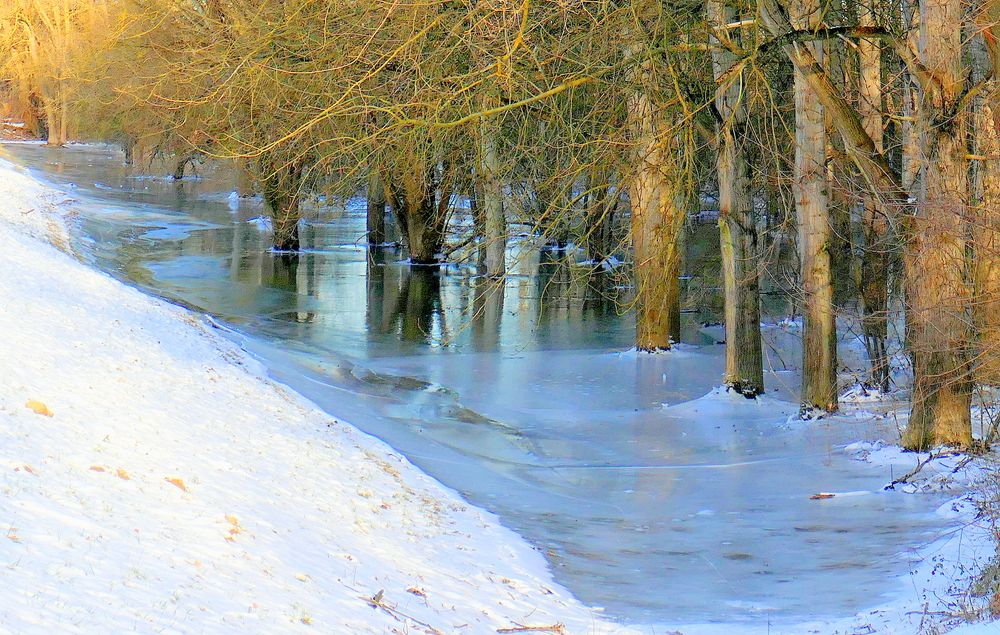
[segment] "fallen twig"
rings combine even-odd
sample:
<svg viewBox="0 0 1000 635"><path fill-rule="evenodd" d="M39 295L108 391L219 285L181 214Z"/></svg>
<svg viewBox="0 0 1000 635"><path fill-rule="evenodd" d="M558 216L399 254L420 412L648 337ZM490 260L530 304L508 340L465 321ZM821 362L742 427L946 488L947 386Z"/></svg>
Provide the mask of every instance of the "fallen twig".
<svg viewBox="0 0 1000 635"><path fill-rule="evenodd" d="M925 460L919 461L915 468L901 477L893 480L890 484L884 487L884 490L894 490L896 485L905 484L909 483L909 480L921 472L924 467L934 460L947 457L958 456L960 452L950 451L952 452L943 452L935 454L929 454Z"/></svg>
<svg viewBox="0 0 1000 635"><path fill-rule="evenodd" d="M567 631L565 629L565 625L561 623L548 626L534 626L516 625L515 627L501 628L497 629L497 633L522 633L531 632L554 633L557 635L567 635Z"/></svg>
<svg viewBox="0 0 1000 635"><path fill-rule="evenodd" d="M362 597L368 605L374 608L383 610L396 619L402 618L418 625L426 629L429 634L434 635L444 635L444 633L427 623L419 620L393 607L388 605L383 601L384 591L381 590L371 597Z"/></svg>

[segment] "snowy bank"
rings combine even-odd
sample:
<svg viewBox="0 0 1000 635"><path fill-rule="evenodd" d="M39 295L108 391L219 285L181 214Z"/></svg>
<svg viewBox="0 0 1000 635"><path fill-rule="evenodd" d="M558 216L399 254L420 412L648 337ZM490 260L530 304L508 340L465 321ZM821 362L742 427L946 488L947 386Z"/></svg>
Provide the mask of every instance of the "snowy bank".
<svg viewBox="0 0 1000 635"><path fill-rule="evenodd" d="M332 418L266 377L264 369L193 313L149 297L85 266L66 253L68 241L62 218L69 201L0 160L0 448L1 581L6 591L0 603L0 630L38 633L159 632L489 633L506 627L563 625L571 633L626 632L601 620L552 581L543 557L487 513L469 506L378 440Z"/></svg>

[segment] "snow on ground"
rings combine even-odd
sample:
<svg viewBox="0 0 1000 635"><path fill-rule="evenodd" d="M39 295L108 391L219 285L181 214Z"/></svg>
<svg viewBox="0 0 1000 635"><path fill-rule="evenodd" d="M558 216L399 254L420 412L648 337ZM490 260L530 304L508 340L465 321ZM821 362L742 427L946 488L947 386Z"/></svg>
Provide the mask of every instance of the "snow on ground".
<svg viewBox="0 0 1000 635"><path fill-rule="evenodd" d="M625 632L602 621L552 581L542 556L486 513L470 507L376 439L330 417L292 393L264 378L264 369L190 312L151 298L85 266L53 246L66 247L66 234L55 212L66 199L0 162L0 485L0 630L30 633L160 632L487 633L506 627L564 624L569 633Z"/></svg>

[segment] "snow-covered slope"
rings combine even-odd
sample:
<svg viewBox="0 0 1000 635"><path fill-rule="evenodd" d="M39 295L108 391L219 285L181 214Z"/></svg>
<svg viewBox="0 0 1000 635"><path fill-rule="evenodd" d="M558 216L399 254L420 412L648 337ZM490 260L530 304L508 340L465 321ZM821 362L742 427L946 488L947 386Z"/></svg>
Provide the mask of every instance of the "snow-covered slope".
<svg viewBox="0 0 1000 635"><path fill-rule="evenodd" d="M50 633L168 632L491 633L502 627L563 625L572 633L619 632L552 582L543 557L487 513L468 506L378 440L330 417L265 377L263 369L194 314L149 297L87 267L65 253L66 234L60 219L66 200L0 160L0 586L0 631Z"/></svg>

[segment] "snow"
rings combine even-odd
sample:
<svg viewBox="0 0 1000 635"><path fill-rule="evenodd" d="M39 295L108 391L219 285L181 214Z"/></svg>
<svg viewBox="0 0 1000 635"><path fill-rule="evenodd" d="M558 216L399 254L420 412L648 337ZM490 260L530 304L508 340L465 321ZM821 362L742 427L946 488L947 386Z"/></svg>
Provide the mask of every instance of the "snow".
<svg viewBox="0 0 1000 635"><path fill-rule="evenodd" d="M490 515L469 506L382 443L323 413L299 396L265 378L263 368L192 313L147 296L81 264L65 252L67 234L58 214L63 198L0 161L0 298L0 347L3 371L0 382L0 565L0 583L6 591L0 609L2 629L24 633L169 632L488 633L507 626L564 624L573 633L627 632L606 623L552 581L542 557Z"/></svg>
<svg viewBox="0 0 1000 635"><path fill-rule="evenodd" d="M997 635L1000 631L1000 624L994 623L974 623L961 626L948 632L951 635Z"/></svg>
<svg viewBox="0 0 1000 635"><path fill-rule="evenodd" d="M948 604L979 566L993 557L995 545L966 490L986 473L980 465L946 457L935 461L911 484L891 493L834 486L832 499L817 501L838 518L854 513L856 502L883 496L948 495L951 499L931 511L952 527L931 543L901 554L912 561L911 573L898 581L898 593L859 615L779 626L699 623L629 629L606 622L553 581L542 556L487 513L466 504L382 442L331 416L267 377L265 368L196 314L149 297L73 260L65 224L72 202L0 161L0 299L0 518L6 539L0 538L0 579L8 591L0 605L0 628L20 632L172 632L489 633L505 627L564 624L570 633L632 632L701 634L758 633L907 633L919 630L925 612L959 608ZM759 433L764 454L745 463L767 463L765 439L790 440L847 422L845 416L811 423L793 420L796 405L770 396L754 402L716 388L703 397L662 406L669 420L703 422L682 429L708 450L746 440L713 424L738 421ZM904 474L923 458L877 440L838 448L858 462ZM665 354L609 353L606 361L707 366L698 349L685 347ZM690 515L699 519L720 518L725 500L706 496ZM1000 632L997 624L976 624L959 631L963 635ZM552 375L559 356L548 354L548 366L525 360ZM441 376L431 386L457 385ZM577 384L564 386L584 402ZM749 607L767 613L766 602ZM781 330L795 331L791 320Z"/></svg>

